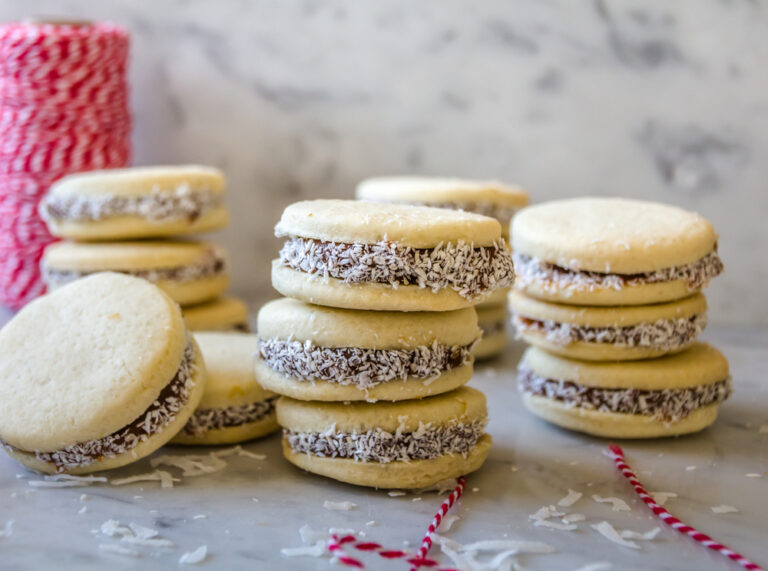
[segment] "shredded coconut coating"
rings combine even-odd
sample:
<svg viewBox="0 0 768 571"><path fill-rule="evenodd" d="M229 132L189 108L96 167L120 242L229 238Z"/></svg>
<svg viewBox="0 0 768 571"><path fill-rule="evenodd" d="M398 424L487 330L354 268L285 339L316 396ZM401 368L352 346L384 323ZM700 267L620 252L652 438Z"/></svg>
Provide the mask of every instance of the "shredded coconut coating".
<svg viewBox="0 0 768 571"><path fill-rule="evenodd" d="M518 387L521 392L542 396L562 402L571 407L576 407L607 412L651 416L665 423L674 423L686 418L692 411L710 404L722 402L730 396L732 388L731 377L711 384L681 389L647 390L633 389L609 389L589 387L566 380L547 379L537 375L529 368L522 366L518 369Z"/></svg>
<svg viewBox="0 0 768 571"><path fill-rule="evenodd" d="M276 396L268 399L239 406L233 406L221 408L197 409L183 429L183 433L188 436L199 437L209 431L244 425L262 420L274 412Z"/></svg>
<svg viewBox="0 0 768 571"><path fill-rule="evenodd" d="M194 346L190 343L186 347L180 367L174 377L145 412L130 424L105 438L73 444L61 450L50 452L35 452L36 457L40 460L54 464L60 472L79 467L89 465L100 459L113 457L128 452L139 444L145 441L158 431L172 422L188 400L190 391L194 385L192 379L196 371Z"/></svg>
<svg viewBox="0 0 768 571"><path fill-rule="evenodd" d="M347 283L384 283L396 288L400 285L415 285L437 292L442 289L450 288L466 299L473 300L493 290L510 287L514 280L514 270L511 251L502 239L491 246L474 248L472 244L463 241L453 244L441 244L432 249L417 249L390 242L380 242L373 244L352 244L325 242L295 237L286 241L280 252L280 263L295 270L341 280Z"/></svg>
<svg viewBox="0 0 768 571"><path fill-rule="evenodd" d="M304 342L278 339L261 339L258 343L259 355L269 367L279 373L297 380L311 382L319 380L345 385L355 385L362 389L368 389L384 382L413 378L424 379L436 378L453 368L472 363L471 351L474 344L464 346L454 345L441 345L436 341L430 346L423 345L410 349L373 349L353 347L334 348L317 346L308 341Z"/></svg>
<svg viewBox="0 0 768 571"><path fill-rule="evenodd" d="M182 266L135 271L118 270L122 273L142 278L154 283L160 281L189 282L225 273L228 269L226 260L217 250L210 250L198 263ZM91 274L104 270L82 271L53 269L43 263L40 267L44 283L53 288L61 286Z"/></svg>
<svg viewBox="0 0 768 571"><path fill-rule="evenodd" d="M666 268L652 272L635 274L617 274L586 271L574 271L527 256L517 253L513 255L517 278L517 288L523 288L536 283L547 291L553 293L565 288L575 288L581 291L593 291L597 289L620 289L651 283L659 283L680 280L684 280L689 290L694 291L706 286L710 280L722 273L724 266L715 250L697 261L688 265Z"/></svg>
<svg viewBox="0 0 768 571"><path fill-rule="evenodd" d="M362 432L340 432L336 430L335 425L325 432L296 432L289 429L283 429L283 437L295 452L330 458L348 458L357 461L387 463L397 461L426 460L448 455L460 454L465 455L473 449L484 432L488 419L482 419L469 422L452 421L448 423L435 426L431 423L421 424L415 432L406 432L400 427L393 433L377 428Z"/></svg>
<svg viewBox="0 0 768 571"><path fill-rule="evenodd" d="M418 206L423 206L440 208L463 211L491 217L496 219L505 227L509 224L516 213L521 207L507 205L497 204L490 202L459 201L445 202L434 202L408 201L407 204Z"/></svg>
<svg viewBox="0 0 768 571"><path fill-rule="evenodd" d="M541 321L517 315L513 317L513 323L518 332L531 331L544 334L549 341L564 346L577 342L608 344L622 348L642 347L669 351L678 349L691 344L705 328L707 321L706 313L675 319L665 319L628 326L591 327L557 322L549 320Z"/></svg>
<svg viewBox="0 0 768 571"><path fill-rule="evenodd" d="M224 204L224 197L220 194L205 190L192 190L185 184L173 190L164 190L141 196L119 196L111 195L87 196L64 196L48 195L41 204L41 215L48 220L93 221L118 216L139 216L148 220L159 221L175 219L186 219L193 222L206 213Z"/></svg>

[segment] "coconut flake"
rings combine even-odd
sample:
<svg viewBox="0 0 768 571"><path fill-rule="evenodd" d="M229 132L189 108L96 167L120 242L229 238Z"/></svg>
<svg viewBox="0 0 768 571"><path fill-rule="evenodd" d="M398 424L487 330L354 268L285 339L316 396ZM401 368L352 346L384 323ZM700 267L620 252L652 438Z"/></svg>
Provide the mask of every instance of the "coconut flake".
<svg viewBox="0 0 768 571"><path fill-rule="evenodd" d="M610 503L613 511L631 511L630 506L623 500L619 498L615 497L602 497L596 494L592 496L593 500L599 503Z"/></svg>
<svg viewBox="0 0 768 571"><path fill-rule="evenodd" d="M579 513L571 513L565 515L560 519L565 523L574 523L586 520L586 515Z"/></svg>
<svg viewBox="0 0 768 571"><path fill-rule="evenodd" d="M173 478L169 472L161 470L155 470L154 472L110 480L110 484L116 486L120 486L138 482L151 481L160 481L162 488L173 487L173 482L178 482L182 480Z"/></svg>
<svg viewBox="0 0 768 571"><path fill-rule="evenodd" d="M745 474L745 477L750 478L762 478L763 476L762 474L758 473L749 473Z"/></svg>
<svg viewBox="0 0 768 571"><path fill-rule="evenodd" d="M649 494L659 506L665 505L669 499L677 498L678 494L671 492L652 492Z"/></svg>
<svg viewBox="0 0 768 571"><path fill-rule="evenodd" d="M99 544L99 550L103 552L132 557L136 558L140 557L140 553L136 550L125 547L115 544Z"/></svg>
<svg viewBox="0 0 768 571"><path fill-rule="evenodd" d="M554 548L542 542L524 541L507 539L503 540L486 540L464 545L438 534L432 534L433 541L439 545L443 553L450 558L456 568L477 571L481 571L499 569L506 560L518 554L545 554L554 552ZM478 561L476 557L479 552L496 551L500 552L485 561Z"/></svg>
<svg viewBox="0 0 768 571"><path fill-rule="evenodd" d="M131 535L132 536L124 536L119 540L124 543L145 547L166 547L170 548L176 546L173 542L167 539L157 538L144 538Z"/></svg>
<svg viewBox="0 0 768 571"><path fill-rule="evenodd" d="M625 539L631 539L647 541L653 540L661 531L661 527L655 527L649 531L644 533L632 531L633 530L624 530L620 532L620 536Z"/></svg>
<svg viewBox="0 0 768 571"><path fill-rule="evenodd" d="M111 537L120 536L124 537L133 535L132 531L129 527L121 526L119 521L111 519L102 523L100 530L103 535L106 535Z"/></svg>
<svg viewBox="0 0 768 571"><path fill-rule="evenodd" d="M159 535L158 531L152 528L146 527L136 523L132 522L127 525L132 530L136 537L143 539L148 539L153 538Z"/></svg>
<svg viewBox="0 0 768 571"><path fill-rule="evenodd" d="M439 532L446 532L450 530L455 522L461 518L457 515L451 514L446 514L443 518L437 530Z"/></svg>
<svg viewBox="0 0 768 571"><path fill-rule="evenodd" d="M0 539L8 537L12 535L13 531L13 525L16 520L10 519L4 525L2 529L0 529Z"/></svg>
<svg viewBox="0 0 768 571"><path fill-rule="evenodd" d="M618 531L607 521L603 521L598 524L590 526L597 531L607 539L619 545L634 549L640 549L640 547L633 541L622 538Z"/></svg>
<svg viewBox="0 0 768 571"><path fill-rule="evenodd" d="M320 540L311 545L289 548L282 548L280 551L283 556L288 557L301 557L305 556L312 557L321 557L327 553L326 540Z"/></svg>
<svg viewBox="0 0 768 571"><path fill-rule="evenodd" d="M557 502L557 505L563 507L569 507L576 503L583 495L582 493L571 489L569 489L568 494Z"/></svg>
<svg viewBox="0 0 768 571"><path fill-rule="evenodd" d="M711 507L712 512L719 514L737 513L739 510L733 506L722 504L724 505L720 505Z"/></svg>
<svg viewBox="0 0 768 571"><path fill-rule="evenodd" d="M184 553L179 560L179 565L196 565L202 563L206 559L207 555L207 545L202 545L193 551Z"/></svg>
<svg viewBox="0 0 768 571"><path fill-rule="evenodd" d="M153 468L162 465L172 466L182 470L182 476L187 477L193 477L206 475L220 471L226 467L227 463L214 453L206 455L186 455L182 456L164 455L150 459L150 463Z"/></svg>
<svg viewBox="0 0 768 571"><path fill-rule="evenodd" d="M358 507L355 503L349 501L335 502L329 501L327 500L323 502L323 507L328 510L335 511L350 511Z"/></svg>
<svg viewBox="0 0 768 571"><path fill-rule="evenodd" d="M399 497L404 496L407 494L403 491L396 490L392 490L388 492L388 496L393 497Z"/></svg>

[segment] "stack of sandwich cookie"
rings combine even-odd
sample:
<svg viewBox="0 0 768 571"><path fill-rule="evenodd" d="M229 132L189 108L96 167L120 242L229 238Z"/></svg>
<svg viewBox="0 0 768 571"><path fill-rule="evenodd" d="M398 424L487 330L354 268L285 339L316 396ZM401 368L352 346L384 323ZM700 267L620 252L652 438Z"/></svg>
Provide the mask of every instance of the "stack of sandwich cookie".
<svg viewBox="0 0 768 571"><path fill-rule="evenodd" d="M229 332L202 332L194 335L205 360L208 377L203 396L196 410L176 437L171 442L175 444L202 445L232 444L246 441L272 433L278 428L274 406L277 395L263 389L253 374L253 356L258 342L254 335Z"/></svg>
<svg viewBox="0 0 768 571"><path fill-rule="evenodd" d="M614 362L614 366L606 366L600 382L601 398L629 399L620 391L644 388L628 386L617 377L614 387L606 375L610 372L641 371L656 365L646 359L662 358L662 362L687 362L696 348L696 339L706 325L706 299L699 291L724 268L717 254L717 237L710 223L698 215L667 205L626 199L584 198L546 203L523 210L511 224L517 280L509 299L518 335L538 349L529 353L537 363L562 356L558 362L572 362L574 368L602 367L597 361ZM567 398L560 398L549 381L573 381L560 377L534 381L525 365L521 367L519 385L532 412L563 426L578 429L580 423L568 422L565 414L553 414L537 400L554 395L559 407L585 409ZM664 415L665 430L647 428L636 431L638 437L691 432L712 423L718 406L713 406L693 416L699 419L706 415L708 422L690 420L682 424L684 415ZM619 423L604 423L600 429L582 429L600 435L622 437ZM661 377L653 391L677 387L669 375ZM717 385L716 400L725 399L730 392ZM572 382L565 391L582 394L585 390ZM639 392L637 397L643 402L659 397ZM671 354L679 354L679 361L672 359Z"/></svg>
<svg viewBox="0 0 768 571"><path fill-rule="evenodd" d="M182 312L188 328L193 331L236 331L244 333L250 332L251 328L248 307L242 300L229 296L224 296L212 301L182 308Z"/></svg>
<svg viewBox="0 0 768 571"><path fill-rule="evenodd" d="M201 352L187 331L178 305L157 287L144 280L116 273L102 273L84 278L30 303L0 331L0 390L4 396L0 401L0 440L8 453L26 466L40 472L80 474L123 466L150 454L174 437L185 425L202 397L205 381L205 369Z"/></svg>
<svg viewBox="0 0 768 571"><path fill-rule="evenodd" d="M515 213L529 203L528 193L520 188L495 181L484 181L449 178L409 177L382 177L364 180L358 185L356 194L358 199L382 202L391 202L420 205L472 212L495 218L501 223L503 237L508 239L510 223ZM501 290L477 305L478 319L484 338L475 346L475 356L479 359L490 358L502 352L507 343L507 307L506 290Z"/></svg>

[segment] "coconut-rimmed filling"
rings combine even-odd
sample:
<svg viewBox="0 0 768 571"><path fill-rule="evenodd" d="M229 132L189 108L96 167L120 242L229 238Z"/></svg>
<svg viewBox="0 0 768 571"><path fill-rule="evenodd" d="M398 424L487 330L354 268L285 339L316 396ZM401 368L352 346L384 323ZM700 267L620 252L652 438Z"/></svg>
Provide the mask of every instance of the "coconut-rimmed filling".
<svg viewBox="0 0 768 571"><path fill-rule="evenodd" d="M146 270L123 270L115 267L114 271L145 279L151 282L168 281L183 283L220 275L227 271L227 262L223 255L215 250L210 250L197 262L187 265L164 268L157 268ZM58 287L91 274L105 270L81 271L52 268L42 262L41 269L43 279L46 284L53 287Z"/></svg>
<svg viewBox="0 0 768 571"><path fill-rule="evenodd" d="M706 314L697 314L692 316L673 319L660 319L653 322L645 322L630 326L591 327L547 320L540 320L518 315L513 316L513 323L518 333L527 332L534 332L542 334L551 342L564 346L578 342L609 344L615 347L626 348L638 347L665 350L673 350L690 345L706 327L707 319Z"/></svg>
<svg viewBox="0 0 768 571"><path fill-rule="evenodd" d="M353 347L326 347L314 345L309 341L304 342L278 339L259 339L258 344L259 356L271 369L293 379L310 382L325 381L344 386L354 385L362 389L369 389L385 382L414 378L429 381L454 368L471 363L474 343L467 345L443 345L435 341L431 346L423 345L408 349L376 349Z"/></svg>
<svg viewBox="0 0 768 571"><path fill-rule="evenodd" d="M192 223L208 212L224 205L224 196L220 193L207 190L193 190L186 186L181 186L175 189L155 191L148 195L132 196L103 195L93 196L70 195L66 196L50 195L41 204L41 213L44 218L51 220L64 220L80 222L101 220L119 216L137 216L153 221L160 221L176 219L184 219Z"/></svg>
<svg viewBox="0 0 768 571"><path fill-rule="evenodd" d="M517 288L526 287L536 283L546 291L554 293L564 288L574 288L584 291L592 291L599 288L620 290L624 288L648 284L683 280L690 291L698 290L723 271L724 265L715 250L697 261L686 265L667 268L645 273L627 274L604 273L588 271L574 271L519 253L513 255L515 268L517 275Z"/></svg>
<svg viewBox="0 0 768 571"><path fill-rule="evenodd" d="M199 408L192 415L183 429L183 434L192 437L200 437L209 431L235 427L260 421L273 413L275 408L275 402L278 397L273 397L244 405L219 408Z"/></svg>
<svg viewBox="0 0 768 571"><path fill-rule="evenodd" d="M455 420L444 424L420 423L417 430L408 433L401 427L394 432L390 432L377 428L361 432L346 432L337 430L334 426L323 432L283 430L283 437L293 451L321 457L352 459L356 461L386 463L398 461L425 460L434 459L442 456L459 454L465 456L475 447L480 437L484 435L488 419L481 419L466 422Z"/></svg>
<svg viewBox="0 0 768 571"><path fill-rule="evenodd" d="M99 460L113 457L128 452L172 422L188 401L189 395L194 384L192 379L196 371L194 346L190 343L185 348L184 355L179 368L170 382L162 389L157 398L141 415L128 425L104 438L77 443L56 451L48 452L18 450L33 454L41 461L54 464L59 472L91 464ZM4 442L4 446L11 446Z"/></svg>
<svg viewBox="0 0 768 571"><path fill-rule="evenodd" d="M473 213L494 218L500 222L505 227L509 224L514 216L522 207L506 205L483 201L457 201L435 202L413 201L407 201L406 204L455 210Z"/></svg>
<svg viewBox="0 0 768 571"><path fill-rule="evenodd" d="M472 300L496 289L510 287L514 280L514 269L511 251L502 239L490 246L476 247L466 242L441 244L431 249L419 249L384 241L372 244L354 244L330 242L294 237L287 240L280 251L280 265L305 273L342 280L346 283L377 283L388 284L395 288L401 285L413 285L437 292L442 289L452 289L464 298Z"/></svg>
<svg viewBox="0 0 768 571"><path fill-rule="evenodd" d="M653 417L665 423L673 423L682 420L695 410L708 405L722 402L730 396L732 383L730 377L710 384L677 389L652 390L630 389L616 389L589 387L567 380L542 378L524 365L518 369L518 387L521 392L553 399L564 403L568 406L613 413L641 415Z"/></svg>

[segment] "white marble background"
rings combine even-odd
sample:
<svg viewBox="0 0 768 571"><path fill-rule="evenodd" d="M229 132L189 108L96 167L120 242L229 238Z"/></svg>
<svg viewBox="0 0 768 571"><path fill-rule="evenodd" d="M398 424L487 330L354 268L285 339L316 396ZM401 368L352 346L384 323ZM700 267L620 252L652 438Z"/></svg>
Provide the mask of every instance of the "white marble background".
<svg viewBox="0 0 768 571"><path fill-rule="evenodd" d="M466 2L451 0L412 2L407 0L342 2L249 0L122 2L115 0L0 0L0 20L35 14L109 19L130 27L134 41L132 68L136 164L192 162L208 163L224 167L230 179L233 226L219 238L233 250L236 291L253 298L269 296L268 261L278 250L271 229L284 205L301 198L350 195L357 180L370 175L408 172L498 178L526 185L536 201L586 194L633 196L669 202L698 211L714 221L728 272L709 289L714 322L768 324L768 220L768 5L757 0L611 1L542 0Z"/></svg>

